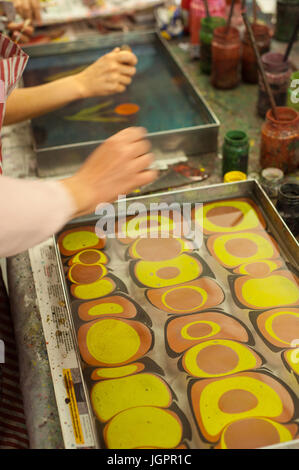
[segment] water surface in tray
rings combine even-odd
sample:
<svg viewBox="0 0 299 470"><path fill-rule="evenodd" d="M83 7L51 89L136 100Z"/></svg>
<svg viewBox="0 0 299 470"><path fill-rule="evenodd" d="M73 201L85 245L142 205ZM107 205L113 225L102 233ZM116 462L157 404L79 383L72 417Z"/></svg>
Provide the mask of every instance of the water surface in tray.
<svg viewBox="0 0 299 470"><path fill-rule="evenodd" d="M182 75L176 75L169 59L159 44L147 44L133 45L132 49L138 58L137 74L133 83L125 93L112 96L82 100L77 101L58 110L33 120L33 128L38 148L44 148L105 139L121 129L134 125L145 127L151 133L181 129L206 124L207 119L193 98L186 89L186 83ZM93 63L97 58L112 50L103 48L96 50L90 50L47 57L30 59L24 76L25 86L34 86L59 77L61 73L80 70L82 66ZM117 106L126 103L136 104L140 109L138 113L126 116L120 115L114 111ZM78 113L84 110L98 106L103 105L91 111L85 122Z"/></svg>

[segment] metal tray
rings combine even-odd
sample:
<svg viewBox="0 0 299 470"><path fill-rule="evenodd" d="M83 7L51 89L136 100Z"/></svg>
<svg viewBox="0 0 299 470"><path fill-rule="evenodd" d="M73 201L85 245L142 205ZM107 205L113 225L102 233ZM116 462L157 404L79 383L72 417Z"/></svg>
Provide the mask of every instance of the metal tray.
<svg viewBox="0 0 299 470"><path fill-rule="evenodd" d="M171 386L179 409L187 419L190 425L184 428L184 442L191 448L211 448L211 444L207 443L199 434L187 397L187 389L191 379L186 373L178 369L178 357L170 357L165 349L164 328L169 316L160 310L161 315L157 319L157 310L149 303L144 294L144 289L136 286L129 274L129 264L124 255L126 248L117 241L110 239L105 250L110 259L109 266L125 286L129 296L136 303L138 312L137 319L147 325L152 324L151 328L155 336L155 346L145 355L158 365L157 375L160 367L164 372L163 379ZM153 196L142 196L138 198L127 199L127 203L143 202L148 210L151 203L204 203L218 200L244 197L249 198L258 205L267 223L267 230L277 242L282 256L290 269L295 271L298 267L299 253L299 245L258 183L254 179L243 182L207 186L199 189L183 190L157 194ZM230 314L242 323L251 335L252 341L250 345L254 345L265 361L259 371L270 370L272 374L282 381L293 394L296 413L293 422L299 422L298 383L294 375L290 373L281 361L280 352L273 352L256 332L249 318L250 309L239 308L232 299L229 283L230 272L219 265L211 256L204 244L198 251L202 261L216 272L216 278L225 293L225 299L223 304L211 310ZM66 280L62 257L57 244L58 234L55 238L56 253L70 321L72 333L77 350L78 359L82 366L81 371L84 388L89 406L90 415L93 421L95 437L99 447L103 449L102 431L103 427L95 417L92 410L89 395L91 385L90 374L92 367L83 362L80 355L77 337L78 328L84 323L77 315L77 307L80 301L73 299L70 293L68 284ZM65 227L62 231L88 224L95 224L99 218L93 216L89 216L74 220ZM299 439L274 446L278 448L293 446L299 449ZM120 285L121 291L124 286ZM115 209L117 214L117 205Z"/></svg>
<svg viewBox="0 0 299 470"><path fill-rule="evenodd" d="M148 136L158 158L175 155L179 152L188 156L216 152L219 126L219 121L203 98L195 89L177 61L166 42L155 32L114 34L104 37L93 37L78 41L41 46L27 47L26 52L31 56L24 74L24 86L32 86L40 84L59 73L77 69L92 62L115 47L124 44L129 44L140 59L134 83L125 93L111 97L93 98L72 103L61 109L32 120L32 127L35 149L37 153L38 171L40 176L53 176L73 173L95 147L119 130L132 125L140 125L148 129ZM117 105L130 102L137 103L141 110L135 115L127 117L122 116L123 122L87 122L65 119L75 115L85 107L90 108L104 103L104 109L100 108L97 113L108 112L113 113L113 117L119 119L115 111Z"/></svg>

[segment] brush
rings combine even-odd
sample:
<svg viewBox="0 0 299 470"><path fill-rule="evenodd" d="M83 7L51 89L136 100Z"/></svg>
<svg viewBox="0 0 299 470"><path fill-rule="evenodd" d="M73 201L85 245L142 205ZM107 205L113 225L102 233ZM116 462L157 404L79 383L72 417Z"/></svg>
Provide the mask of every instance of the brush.
<svg viewBox="0 0 299 470"><path fill-rule="evenodd" d="M270 102L274 118L278 121L278 118L276 110L276 104L274 99L273 94L267 79L258 48L256 44L255 38L249 21L247 15L245 11L243 11L242 14L243 19L255 54L257 61L258 66L265 88L267 94Z"/></svg>

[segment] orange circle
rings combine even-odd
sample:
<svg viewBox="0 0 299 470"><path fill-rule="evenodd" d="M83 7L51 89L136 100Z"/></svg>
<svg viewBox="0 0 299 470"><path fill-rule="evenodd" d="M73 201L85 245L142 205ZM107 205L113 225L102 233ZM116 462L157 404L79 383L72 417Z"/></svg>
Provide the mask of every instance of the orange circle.
<svg viewBox="0 0 299 470"><path fill-rule="evenodd" d="M125 103L117 106L114 110L115 113L121 115L131 115L136 113L139 112L140 108L138 105L131 103Z"/></svg>

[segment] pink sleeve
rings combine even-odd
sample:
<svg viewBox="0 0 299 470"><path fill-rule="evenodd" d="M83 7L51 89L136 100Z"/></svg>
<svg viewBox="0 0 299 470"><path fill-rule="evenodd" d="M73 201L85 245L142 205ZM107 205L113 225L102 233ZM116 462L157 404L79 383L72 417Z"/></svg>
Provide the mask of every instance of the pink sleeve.
<svg viewBox="0 0 299 470"><path fill-rule="evenodd" d="M67 221L71 219L75 211L74 203L68 191L64 188L63 184L56 181L50 181L44 182L13 179L0 175L0 257L5 257L14 255L26 250L45 240L60 229Z"/></svg>

